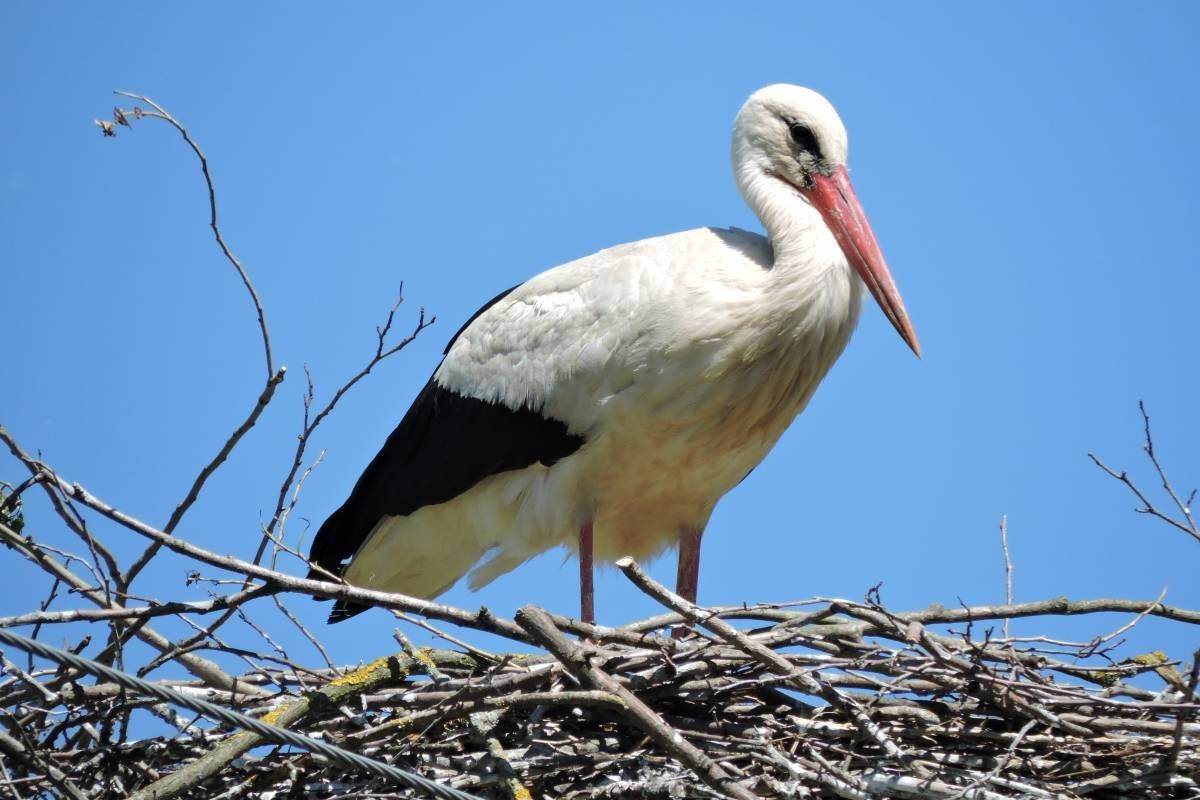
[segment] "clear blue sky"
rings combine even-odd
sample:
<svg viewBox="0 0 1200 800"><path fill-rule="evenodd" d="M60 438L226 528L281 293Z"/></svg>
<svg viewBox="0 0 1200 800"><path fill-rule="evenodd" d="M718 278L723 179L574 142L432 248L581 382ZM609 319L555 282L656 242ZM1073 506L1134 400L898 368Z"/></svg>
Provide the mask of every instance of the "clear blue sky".
<svg viewBox="0 0 1200 800"><path fill-rule="evenodd" d="M861 595L876 582L893 608L1003 600L997 521L1009 514L1017 598L1167 595L1172 603L1200 607L1200 545L1132 512L1132 499L1086 460L1091 449L1156 488L1140 454L1139 397L1153 412L1161 455L1181 485L1200 481L1195 422L1200 160L1196 148L1199 6L1189 3L545 4L519 11L495 4L170 4L72 5L7 2L0 11L2 314L5 383L0 421L69 477L143 518L161 525L198 470L247 411L261 386L260 350L249 303L207 231L204 189L193 158L167 127L148 123L105 141L90 121L111 111L114 87L150 94L188 124L211 157L227 236L262 291L280 360L292 370L273 407L207 492L180 534L215 550L250 555L287 464L300 419L303 363L311 365L322 399L369 356L376 326L404 280L403 329L422 303L440 322L347 399L317 438L329 456L306 485L298 512L315 526L338 504L434 367L449 335L481 302L538 271L614 243L704 225L759 227L734 190L727 159L731 119L746 95L768 82L800 82L827 94L847 121L855 181L920 333L926 359L915 361L872 304L844 357L767 461L719 506L706 539L700 599L711 604ZM456 587L444 600L508 613L526 601L575 612L576 570L552 553L475 595ZM392 619L378 610L322 633L344 661L389 651ZM651 605L611 570L597 584L600 621L615 623L651 612ZM7 554L0 614L30 609L44 581ZM184 588L185 564L168 559L136 588L159 597L204 597L205 587ZM1143 640L1181 657L1198 643L1195 633L1147 622ZM1067 621L1039 631L1091 636L1122 620ZM30 531L59 537L57 522L40 499L29 508ZM126 554L144 545L122 530L107 532ZM295 605L314 623L327 607L299 600ZM20 466L3 457L0 478L20 479ZM668 579L673 560L654 565Z"/></svg>

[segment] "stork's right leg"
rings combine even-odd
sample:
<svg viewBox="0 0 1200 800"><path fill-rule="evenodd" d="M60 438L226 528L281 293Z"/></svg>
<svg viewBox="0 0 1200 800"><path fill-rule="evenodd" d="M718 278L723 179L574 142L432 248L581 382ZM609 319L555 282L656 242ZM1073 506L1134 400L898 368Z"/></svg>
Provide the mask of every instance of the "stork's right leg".
<svg viewBox="0 0 1200 800"><path fill-rule="evenodd" d="M594 607L594 573L593 550L593 524L590 520L581 527L579 534L579 544L578 548L580 571L581 620L593 624L595 620Z"/></svg>
<svg viewBox="0 0 1200 800"><path fill-rule="evenodd" d="M682 529L680 533L680 537L677 568L676 593L692 604L696 603L697 598L700 561L700 549L703 530Z"/></svg>
<svg viewBox="0 0 1200 800"><path fill-rule="evenodd" d="M695 604L697 599L701 540L704 529L694 530L685 528L680 531L680 535L677 570L676 593L689 603ZM672 638L681 638L686 635L687 627L680 626L672 629Z"/></svg>

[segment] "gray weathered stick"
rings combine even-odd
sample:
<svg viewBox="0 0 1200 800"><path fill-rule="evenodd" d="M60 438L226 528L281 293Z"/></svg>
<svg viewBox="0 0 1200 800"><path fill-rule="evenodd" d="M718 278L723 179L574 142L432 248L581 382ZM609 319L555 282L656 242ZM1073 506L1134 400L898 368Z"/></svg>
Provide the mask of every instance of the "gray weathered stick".
<svg viewBox="0 0 1200 800"><path fill-rule="evenodd" d="M370 691L383 684L401 680L421 664L417 658L404 654L399 654L378 659L351 673L334 680L317 690L283 705L263 717L261 721L281 727L289 727L314 710L326 709L350 698ZM196 787L225 768L229 762L266 741L261 735L252 731L242 731L227 738L204 756L130 795L128 800L168 800ZM468 656L446 651L427 654L432 659L474 668L476 662Z"/></svg>
<svg viewBox="0 0 1200 800"><path fill-rule="evenodd" d="M545 612L528 604L517 611L516 619L532 638L553 653L570 673L581 683L617 696L625 706L628 717L657 744L704 780L708 785L725 794L743 800L754 800L756 795L737 783L723 767L689 742L677 731L631 692L609 675L593 664L585 648L572 641L559 630Z"/></svg>
<svg viewBox="0 0 1200 800"><path fill-rule="evenodd" d="M724 640L743 650L773 672L788 677L791 684L810 694L821 697L848 715L862 728L863 732L874 740L891 756L923 776L925 771L887 735L879 725L869 718L853 700L845 696L834 687L819 681L806 672L798 671L783 657L744 634L723 620L710 614L671 591L647 575L632 558L627 557L615 562L619 569L637 586L660 602L678 612L694 623L707 628Z"/></svg>

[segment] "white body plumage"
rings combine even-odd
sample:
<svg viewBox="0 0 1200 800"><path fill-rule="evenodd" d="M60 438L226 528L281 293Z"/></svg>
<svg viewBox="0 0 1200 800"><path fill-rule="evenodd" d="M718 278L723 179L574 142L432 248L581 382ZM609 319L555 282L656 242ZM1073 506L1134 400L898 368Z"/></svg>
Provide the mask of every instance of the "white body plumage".
<svg viewBox="0 0 1200 800"><path fill-rule="evenodd" d="M767 238L740 230L699 229L615 247L538 275L481 315L458 338L434 378L448 389L512 407L537 406L589 442L559 463L493 475L452 501L383 520L354 559L345 577L353 583L420 596L437 595L490 552L491 557L470 575L474 589L558 544L573 547L582 522L594 520L597 559L653 556L675 543L682 528L702 529L718 500L759 463L801 410L848 341L860 309L861 283L814 211L811 247L792 263L776 261Z"/></svg>

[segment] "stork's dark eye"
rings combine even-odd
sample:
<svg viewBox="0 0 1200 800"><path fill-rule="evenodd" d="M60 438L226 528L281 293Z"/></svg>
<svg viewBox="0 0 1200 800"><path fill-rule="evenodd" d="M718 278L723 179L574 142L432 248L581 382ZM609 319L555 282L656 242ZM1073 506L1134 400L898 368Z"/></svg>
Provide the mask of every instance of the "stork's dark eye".
<svg viewBox="0 0 1200 800"><path fill-rule="evenodd" d="M820 156L819 146L815 136L810 128L800 123L789 123L789 133L793 141L803 150L819 158Z"/></svg>

